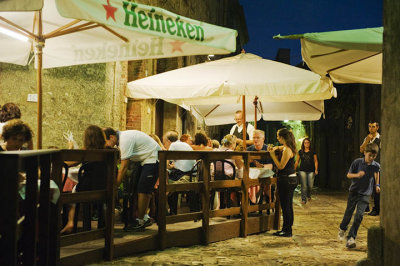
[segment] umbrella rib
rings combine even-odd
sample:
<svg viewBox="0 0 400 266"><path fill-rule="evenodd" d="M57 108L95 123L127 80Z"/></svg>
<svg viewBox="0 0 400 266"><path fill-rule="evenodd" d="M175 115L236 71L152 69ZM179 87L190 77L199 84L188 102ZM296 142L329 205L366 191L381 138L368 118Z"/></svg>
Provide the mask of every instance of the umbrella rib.
<svg viewBox="0 0 400 266"><path fill-rule="evenodd" d="M381 54L381 52L380 52L373 54L355 61L339 66L336 67L328 70L325 72L329 73L338 69L354 64L367 59L375 56Z"/></svg>
<svg viewBox="0 0 400 266"><path fill-rule="evenodd" d="M309 103L305 101L302 101L303 103L318 111L321 113L324 113L322 111Z"/></svg>
<svg viewBox="0 0 400 266"><path fill-rule="evenodd" d="M128 43L130 41L127 38L121 35L110 28L102 24L98 24L106 30L113 34L119 38L123 40L123 41Z"/></svg>
<svg viewBox="0 0 400 266"><path fill-rule="evenodd" d="M208 112L204 117L206 117L211 114L214 110L218 108L220 105L219 104L217 105Z"/></svg>
<svg viewBox="0 0 400 266"><path fill-rule="evenodd" d="M90 22L74 27L58 32L54 34L53 35L53 36L47 38L49 38L58 37L64 35L81 31L87 30L101 26L93 23L93 22Z"/></svg>
<svg viewBox="0 0 400 266"><path fill-rule="evenodd" d="M309 56L312 58L316 58L324 56L332 55L334 54L344 52L349 50L343 49L342 49L332 52L321 54Z"/></svg>
<svg viewBox="0 0 400 266"><path fill-rule="evenodd" d="M31 39L38 39L38 36L21 27L14 23L8 20L2 16L0 16L0 20L1 20L14 27L7 27L6 25L2 25L2 27L6 27L7 29L15 32L19 34L21 34ZM19 30L16 30L17 29Z"/></svg>
<svg viewBox="0 0 400 266"><path fill-rule="evenodd" d="M60 32L65 29L70 27L80 22L82 20L75 19L77 20L74 20L67 24L51 32L44 35L44 36L46 39L49 38L54 37L52 36Z"/></svg>
<svg viewBox="0 0 400 266"><path fill-rule="evenodd" d="M263 113L264 111L263 110L262 103L263 102L259 101L259 105L258 109L259 107L259 112Z"/></svg>

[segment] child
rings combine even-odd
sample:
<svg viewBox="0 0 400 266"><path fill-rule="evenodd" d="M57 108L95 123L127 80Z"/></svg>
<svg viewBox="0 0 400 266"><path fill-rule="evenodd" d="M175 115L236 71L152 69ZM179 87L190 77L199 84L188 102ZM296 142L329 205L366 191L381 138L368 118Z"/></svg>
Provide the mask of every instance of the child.
<svg viewBox="0 0 400 266"><path fill-rule="evenodd" d="M354 220L347 237L346 248L355 248L356 244L355 240L357 235L357 232L363 218L364 212L369 203L369 198L374 188L378 194L380 191L379 178L380 168L380 164L374 161L379 151L378 145L374 143L371 143L366 146L364 153L364 158L357 158L351 165L347 177L352 179L351 186L350 184L347 206L344 216L339 228L338 239L343 240L345 232L351 219L354 209L358 206L354 216ZM374 178L376 186L374 186Z"/></svg>

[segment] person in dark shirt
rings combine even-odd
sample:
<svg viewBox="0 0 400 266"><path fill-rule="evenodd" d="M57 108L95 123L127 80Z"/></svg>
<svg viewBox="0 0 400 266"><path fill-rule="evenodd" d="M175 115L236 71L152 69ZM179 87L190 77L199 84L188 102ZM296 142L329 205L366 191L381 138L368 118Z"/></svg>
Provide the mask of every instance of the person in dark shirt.
<svg viewBox="0 0 400 266"><path fill-rule="evenodd" d="M292 237L292 228L294 219L293 204L293 193L297 185L297 178L294 167L294 158L297 151L296 148L295 138L292 132L286 128L278 129L277 135L277 139L282 146L274 147L268 146L267 150L270 154L271 158L278 169L278 181L277 179L278 192L282 210L283 218L283 223L282 230L272 234L281 237ZM282 158L279 160L274 152L279 149L282 153Z"/></svg>
<svg viewBox="0 0 400 266"><path fill-rule="evenodd" d="M380 164L374 161L379 151L378 145L374 143L370 143L366 145L364 153L364 158L357 158L351 165L347 175L352 181L349 189L349 193L347 205L342 221L339 227L338 238L342 241L353 214L353 213L356 208L353 223L347 236L346 248L356 248L356 240L357 232L363 218L364 211L368 205L370 195L374 189L376 193L380 193L380 184L379 180Z"/></svg>
<svg viewBox="0 0 400 266"><path fill-rule="evenodd" d="M360 147L360 152L363 153L367 144L370 143L376 143L378 146L380 150L381 148L381 136L378 131L379 129L379 123L374 120L371 120L368 124L368 126L369 134L365 137L363 142ZM380 193L375 193L375 191L373 191L372 196L374 200L374 205L371 212L367 215L373 216L375 216L379 215L380 209ZM380 158L379 154L378 154L375 160L375 161L379 163L380 162ZM369 205L366 209L366 212L369 212Z"/></svg>
<svg viewBox="0 0 400 266"><path fill-rule="evenodd" d="M301 149L299 150L297 158L295 164L295 168L296 170L298 165L300 161L300 166L298 174L300 180L301 186L301 194L302 204L306 204L307 200L311 202L311 190L313 186L315 177L318 173L318 161L316 153L312 150L311 146L311 142L309 138L305 138L302 143Z"/></svg>

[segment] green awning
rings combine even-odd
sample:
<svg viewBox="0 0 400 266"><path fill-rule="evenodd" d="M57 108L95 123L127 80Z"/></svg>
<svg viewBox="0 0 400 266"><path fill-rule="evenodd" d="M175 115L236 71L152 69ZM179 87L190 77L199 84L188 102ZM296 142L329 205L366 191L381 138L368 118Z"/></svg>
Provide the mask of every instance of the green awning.
<svg viewBox="0 0 400 266"><path fill-rule="evenodd" d="M303 60L311 70L323 76L328 75L336 83L357 83L382 84L382 61L383 27L371 28L313 33L308 33L282 36L280 35L274 36L275 39L300 39L301 45L301 52Z"/></svg>
<svg viewBox="0 0 400 266"><path fill-rule="evenodd" d="M380 52L382 51L383 37L383 27L377 27L375 28L369 28L349 30L335 31L323 32L309 33L289 35L281 36L280 34L273 37L275 39L299 39L304 38L312 42L318 43L324 45L335 47L348 50L359 50Z"/></svg>

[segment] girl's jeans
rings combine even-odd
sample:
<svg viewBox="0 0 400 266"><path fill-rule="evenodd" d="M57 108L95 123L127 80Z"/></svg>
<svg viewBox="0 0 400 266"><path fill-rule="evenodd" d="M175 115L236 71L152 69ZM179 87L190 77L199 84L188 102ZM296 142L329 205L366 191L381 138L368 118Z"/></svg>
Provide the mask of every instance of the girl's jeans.
<svg viewBox="0 0 400 266"><path fill-rule="evenodd" d="M314 172L309 172L299 171L298 173L301 185L301 197L303 202L307 202L307 198L311 198L311 190L313 187L314 182L315 174Z"/></svg>

